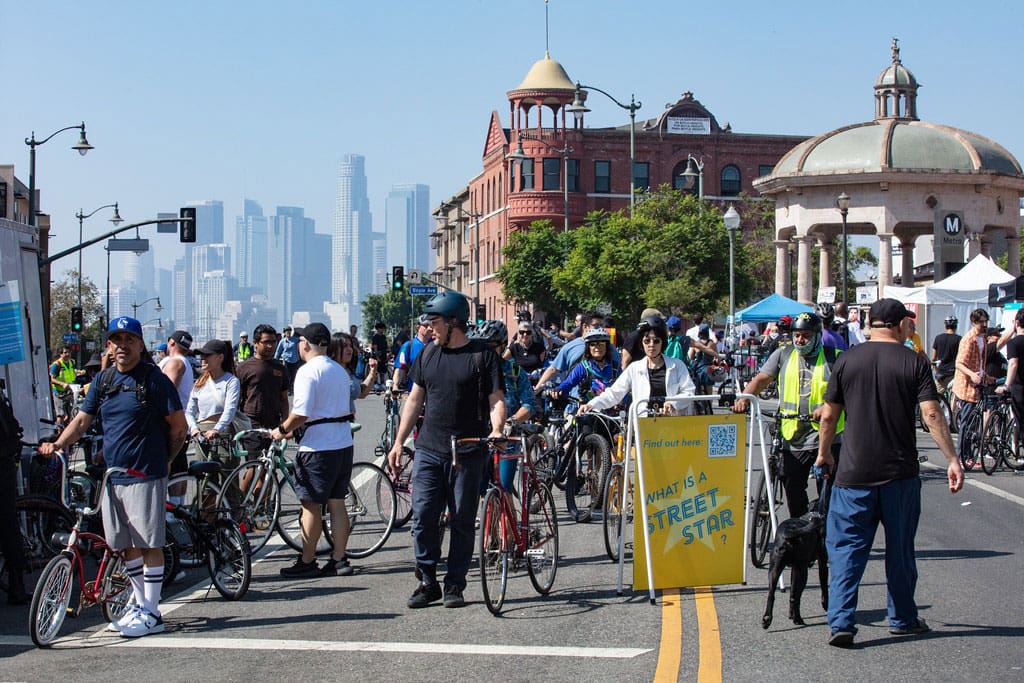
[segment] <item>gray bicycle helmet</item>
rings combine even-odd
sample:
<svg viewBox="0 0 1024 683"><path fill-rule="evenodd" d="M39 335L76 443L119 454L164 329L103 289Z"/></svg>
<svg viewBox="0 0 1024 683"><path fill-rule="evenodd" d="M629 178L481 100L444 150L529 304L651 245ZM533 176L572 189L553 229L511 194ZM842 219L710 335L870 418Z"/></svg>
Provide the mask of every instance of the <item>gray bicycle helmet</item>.
<svg viewBox="0 0 1024 683"><path fill-rule="evenodd" d="M610 342L610 334L603 328L599 327L595 327L590 329L587 333L583 335L583 339L584 343L599 342Z"/></svg>
<svg viewBox="0 0 1024 683"><path fill-rule="evenodd" d="M508 333L507 328L504 322L500 320L487 320L476 326L474 330L467 335L471 339L477 339L488 342L497 343L507 343L508 339Z"/></svg>
<svg viewBox="0 0 1024 683"><path fill-rule="evenodd" d="M815 305L815 312L826 324L831 322L835 316L835 310L833 304L826 302L822 302Z"/></svg>
<svg viewBox="0 0 1024 683"><path fill-rule="evenodd" d="M469 320L470 308L467 298L459 293L450 291L443 291L434 296L425 304L422 312L426 315L437 315L446 318L456 318L458 322L464 324Z"/></svg>

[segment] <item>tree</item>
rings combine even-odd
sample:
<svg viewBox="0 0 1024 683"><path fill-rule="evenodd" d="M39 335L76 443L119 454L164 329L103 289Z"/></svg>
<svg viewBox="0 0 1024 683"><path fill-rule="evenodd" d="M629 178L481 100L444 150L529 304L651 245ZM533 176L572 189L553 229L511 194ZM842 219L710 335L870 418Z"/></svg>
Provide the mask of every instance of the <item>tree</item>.
<svg viewBox="0 0 1024 683"><path fill-rule="evenodd" d="M49 345L52 352L58 349L64 344L62 336L71 331L71 308L78 305L78 271L73 269L64 272L61 280L54 283L51 288L51 306L50 315L51 319ZM84 328L81 334L82 341L100 341L105 331L101 326L101 320L104 316L104 310L97 286L87 277L82 278L82 301Z"/></svg>
<svg viewBox="0 0 1024 683"><path fill-rule="evenodd" d="M400 329L403 324L412 322L422 311L425 301L424 297L410 295L407 288L400 291L390 290L385 295L373 294L369 295L361 304L362 312L362 328L367 335L372 334L373 326L378 322L383 321L387 327L387 335L394 336Z"/></svg>
<svg viewBox="0 0 1024 683"><path fill-rule="evenodd" d="M663 186L637 204L632 219L621 212L591 214L584 225L576 231L575 242L563 267L556 269L553 279L555 291L564 298L576 299L589 306L605 303L610 305L615 317L636 322L643 307L654 306L666 314L710 313L723 308L729 293L729 238L719 211L691 195ZM744 250L736 250L736 292L745 295L751 288Z"/></svg>
<svg viewBox="0 0 1024 683"><path fill-rule="evenodd" d="M548 220L532 222L528 230L512 233L503 251L504 262L499 266L496 276L502 285L505 298L518 306L530 303L546 313L561 316L567 311L578 307L578 300L559 295L552 286L553 274L565 261L573 246L575 233L556 230Z"/></svg>

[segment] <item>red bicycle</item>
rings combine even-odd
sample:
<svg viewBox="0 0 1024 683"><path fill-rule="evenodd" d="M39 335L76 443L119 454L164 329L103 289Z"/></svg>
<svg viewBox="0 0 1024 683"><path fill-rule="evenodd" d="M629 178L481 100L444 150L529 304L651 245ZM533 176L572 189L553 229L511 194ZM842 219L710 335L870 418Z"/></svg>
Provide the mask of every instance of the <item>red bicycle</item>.
<svg viewBox="0 0 1024 683"><path fill-rule="evenodd" d="M48 647L58 634L66 616L76 617L86 608L94 604L100 604L105 619L109 622L119 620L127 610L132 593L124 562L123 552L110 549L102 536L82 530L84 519L98 514L110 474L124 473L144 479L145 474L135 470L118 467L108 467L98 491L96 507L85 506L77 510L77 519L70 532L53 534L64 546L63 550L49 561L39 578L33 594L30 610L30 636L38 647ZM100 556L94 580L86 581L83 553L90 556ZM77 607L69 608L73 590L72 579L78 576L79 600Z"/></svg>
<svg viewBox="0 0 1024 683"><path fill-rule="evenodd" d="M558 530L555 504L550 489L540 481L528 452L505 453L505 445L508 440L519 441L515 436L501 440L488 438L470 438L453 440L453 459L459 444L486 443L490 446L494 463L494 477L485 497L478 535L481 583L484 599L489 611L495 615L499 614L505 599L509 573L525 566L534 587L539 594L546 595L553 585L558 565ZM500 483L499 463L503 460L523 460L519 469L519 512L517 518L513 492L506 492Z"/></svg>

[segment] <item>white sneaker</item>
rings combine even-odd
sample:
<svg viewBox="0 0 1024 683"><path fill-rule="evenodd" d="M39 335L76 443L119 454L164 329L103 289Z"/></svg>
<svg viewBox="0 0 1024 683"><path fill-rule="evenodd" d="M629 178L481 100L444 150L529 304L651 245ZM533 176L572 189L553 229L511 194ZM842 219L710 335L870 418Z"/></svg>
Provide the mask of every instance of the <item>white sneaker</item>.
<svg viewBox="0 0 1024 683"><path fill-rule="evenodd" d="M126 611L121 618L108 623L106 630L112 632L116 632L120 633L124 627L134 618L135 612L139 609L134 601L134 597L128 603Z"/></svg>
<svg viewBox="0 0 1024 683"><path fill-rule="evenodd" d="M120 635L124 637L134 638L163 632L165 628L164 623L161 616L155 615L141 608L136 611L132 620L121 628Z"/></svg>

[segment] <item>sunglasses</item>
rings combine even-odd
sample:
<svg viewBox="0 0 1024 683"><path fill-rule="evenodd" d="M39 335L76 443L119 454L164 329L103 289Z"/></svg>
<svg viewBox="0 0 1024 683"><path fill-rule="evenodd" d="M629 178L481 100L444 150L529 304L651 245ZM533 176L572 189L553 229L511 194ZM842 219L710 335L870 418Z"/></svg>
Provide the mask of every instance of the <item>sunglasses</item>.
<svg viewBox="0 0 1024 683"><path fill-rule="evenodd" d="M659 338L655 337L656 338L645 338L642 340L644 345L652 346L656 345L660 345L663 341Z"/></svg>

